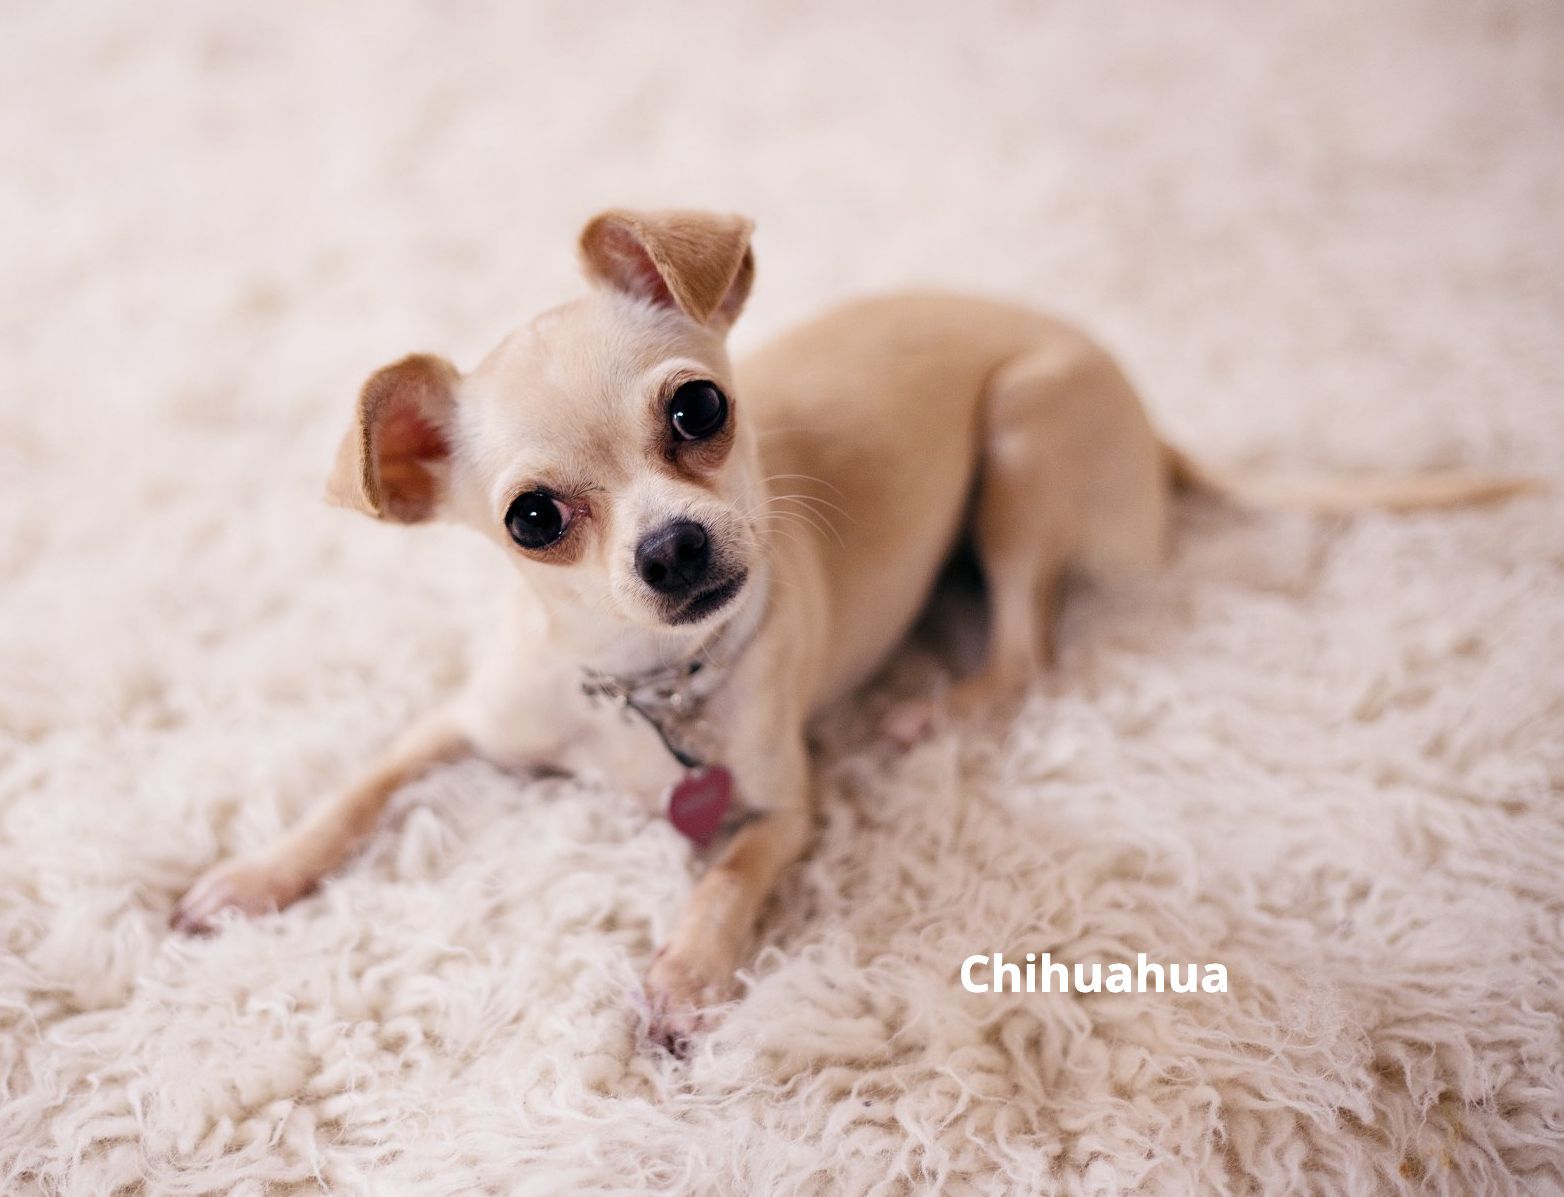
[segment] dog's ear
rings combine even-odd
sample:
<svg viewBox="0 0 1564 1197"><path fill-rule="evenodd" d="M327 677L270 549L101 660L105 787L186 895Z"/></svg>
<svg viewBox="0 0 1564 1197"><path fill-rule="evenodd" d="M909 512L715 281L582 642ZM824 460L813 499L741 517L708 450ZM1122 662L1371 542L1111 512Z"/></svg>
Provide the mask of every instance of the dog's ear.
<svg viewBox="0 0 1564 1197"><path fill-rule="evenodd" d="M377 371L364 385L358 398L356 421L344 437L326 486L327 501L387 520L410 523L431 519L443 495L450 452L457 372L447 360L433 355L412 355Z"/></svg>
<svg viewBox="0 0 1564 1197"><path fill-rule="evenodd" d="M750 245L752 221L736 215L681 210L648 212L610 210L591 219L581 234L579 250L589 280L661 306L675 308L699 323L725 331L737 317L749 293L755 271Z"/></svg>

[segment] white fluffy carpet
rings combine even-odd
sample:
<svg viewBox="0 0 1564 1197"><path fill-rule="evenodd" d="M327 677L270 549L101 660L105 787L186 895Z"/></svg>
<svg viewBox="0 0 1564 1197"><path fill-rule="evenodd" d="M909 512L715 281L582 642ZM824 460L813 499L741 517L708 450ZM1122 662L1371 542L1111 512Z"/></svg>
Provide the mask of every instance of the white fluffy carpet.
<svg viewBox="0 0 1564 1197"><path fill-rule="evenodd" d="M1327 521L1182 505L1177 565L1143 587L1072 595L1058 665L1012 728L964 728L899 759L867 730L888 693L936 683L936 662L915 651L828 736L816 849L784 882L743 999L686 1062L643 1044L629 993L691 882L685 847L615 794L460 765L409 788L361 858L295 909L192 942L164 930L173 899L215 857L261 844L460 676L468 646L483 652L494 551L458 532L383 529L319 503L321 480L359 379L405 350L443 350L468 366L516 320L574 290L573 232L597 206L677 202L740 209L758 218L759 281L740 347L838 296L909 282L943 282L1063 309L1118 348L1170 436L1216 460L1321 469L1457 463L1564 476L1564 14L1554 3L1183 3L1170 6L738 3L702 5L7 5L0 45L0 478L0 1190L6 1193L1547 1194L1564 1187L1564 500L1536 498L1491 511ZM1153 957L1226 964L1228 995L968 995L956 979L963 956L994 950L1088 962Z"/></svg>

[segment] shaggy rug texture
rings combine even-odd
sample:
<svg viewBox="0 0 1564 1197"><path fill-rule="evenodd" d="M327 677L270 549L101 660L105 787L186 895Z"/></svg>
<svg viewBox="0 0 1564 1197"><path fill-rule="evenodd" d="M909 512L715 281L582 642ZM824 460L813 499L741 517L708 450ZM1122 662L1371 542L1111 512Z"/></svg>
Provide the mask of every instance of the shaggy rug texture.
<svg viewBox="0 0 1564 1197"><path fill-rule="evenodd" d="M499 555L458 531L386 529L319 503L322 478L360 379L407 350L440 350L468 366L516 321L575 292L574 232L604 205L718 205L757 217L758 283L739 349L837 297L914 282L990 291L1067 312L1117 348L1171 439L1219 463L1313 470L1465 464L1564 477L1564 10L1552 3L1182 3L1177 6L722 3L671 5L8 5L0 44L0 346L0 1190L6 1193L1543 1194L1564 1190L1564 504L1545 495L1488 510L1328 520L1181 503L1176 564L1142 585L1071 592L1056 665L1013 723L953 727L900 754L872 730L890 699L943 683L944 658L916 645L822 730L818 837L767 915L743 996L683 1061L646 1044L632 994L693 877L686 844L617 793L457 764L408 787L360 857L296 908L190 941L165 930L175 897L213 859L263 844L445 691L486 644ZM968 994L958 981L965 956L996 951L1072 962L1222 962L1227 994Z"/></svg>

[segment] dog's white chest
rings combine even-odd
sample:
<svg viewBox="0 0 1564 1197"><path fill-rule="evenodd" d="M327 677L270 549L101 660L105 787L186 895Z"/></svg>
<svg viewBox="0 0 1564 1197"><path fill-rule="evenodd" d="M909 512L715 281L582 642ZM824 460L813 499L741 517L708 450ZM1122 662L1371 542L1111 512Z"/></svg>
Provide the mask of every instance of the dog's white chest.
<svg viewBox="0 0 1564 1197"><path fill-rule="evenodd" d="M687 771L663 746L654 732L629 711L599 705L594 709L580 736L567 746L561 766L574 775L627 793L651 810L659 810L669 790Z"/></svg>

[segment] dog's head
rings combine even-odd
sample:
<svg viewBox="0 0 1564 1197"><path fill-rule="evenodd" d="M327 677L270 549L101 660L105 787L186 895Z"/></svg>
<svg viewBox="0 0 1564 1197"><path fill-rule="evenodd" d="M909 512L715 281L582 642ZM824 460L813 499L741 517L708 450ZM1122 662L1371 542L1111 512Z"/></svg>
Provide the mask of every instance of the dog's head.
<svg viewBox="0 0 1564 1197"><path fill-rule="evenodd" d="M759 562L753 508L759 497L753 450L725 348L725 336L747 297L754 272L747 219L706 213L609 211L590 221L580 237L581 258L592 289L585 297L544 313L508 337L470 374L462 375L443 358L418 354L383 368L366 382L327 488L331 500L385 520L410 523L439 518L468 523L504 547L550 606L637 627L689 632L713 626L736 611Z"/></svg>

